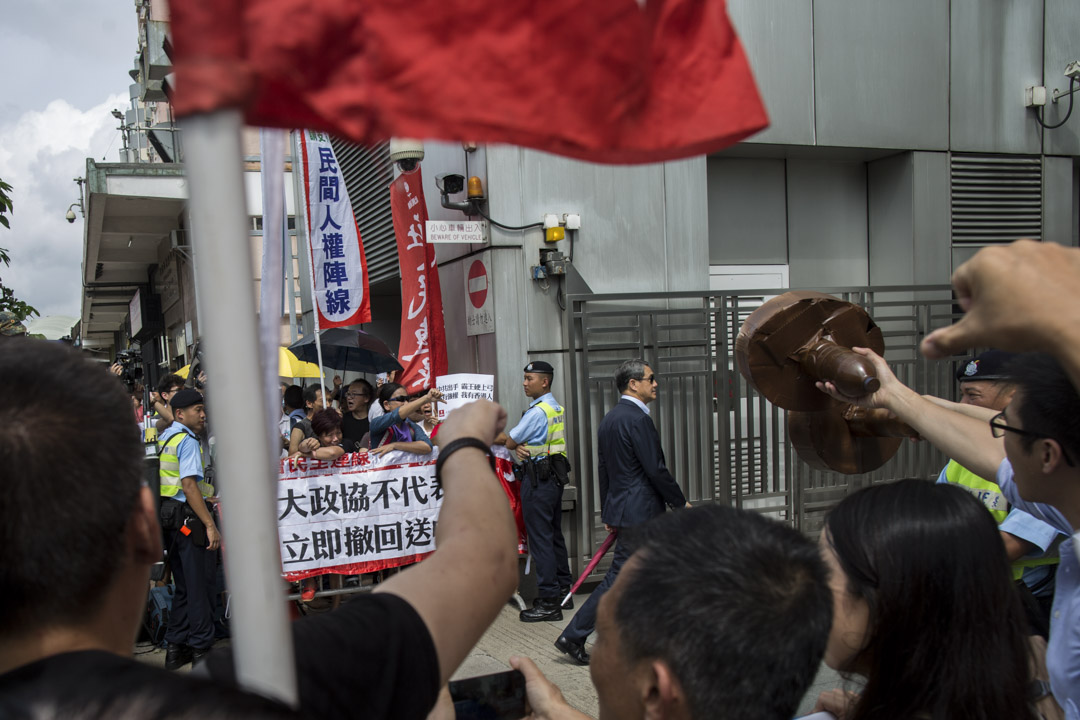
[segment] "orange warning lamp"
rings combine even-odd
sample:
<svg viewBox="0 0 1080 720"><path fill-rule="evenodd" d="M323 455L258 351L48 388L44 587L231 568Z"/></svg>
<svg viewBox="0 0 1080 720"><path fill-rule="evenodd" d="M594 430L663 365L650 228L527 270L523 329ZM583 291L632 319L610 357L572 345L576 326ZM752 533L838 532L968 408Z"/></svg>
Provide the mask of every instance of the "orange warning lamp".
<svg viewBox="0 0 1080 720"><path fill-rule="evenodd" d="M469 200L480 199L484 199L484 191L481 179L475 175L468 178L467 192L467 196Z"/></svg>

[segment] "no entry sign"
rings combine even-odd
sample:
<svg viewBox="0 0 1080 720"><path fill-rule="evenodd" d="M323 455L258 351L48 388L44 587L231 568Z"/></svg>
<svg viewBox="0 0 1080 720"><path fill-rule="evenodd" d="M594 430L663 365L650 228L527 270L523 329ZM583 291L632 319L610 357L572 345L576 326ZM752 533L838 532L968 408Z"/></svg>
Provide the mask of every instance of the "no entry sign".
<svg viewBox="0 0 1080 720"><path fill-rule="evenodd" d="M471 336L495 332L491 286L490 251L486 251L472 260L466 260L465 285L466 302L465 303L467 335Z"/></svg>
<svg viewBox="0 0 1080 720"><path fill-rule="evenodd" d="M474 309L482 309L487 299L488 291L488 276L487 269L483 261L478 259L473 261L468 271L467 288L469 299Z"/></svg>

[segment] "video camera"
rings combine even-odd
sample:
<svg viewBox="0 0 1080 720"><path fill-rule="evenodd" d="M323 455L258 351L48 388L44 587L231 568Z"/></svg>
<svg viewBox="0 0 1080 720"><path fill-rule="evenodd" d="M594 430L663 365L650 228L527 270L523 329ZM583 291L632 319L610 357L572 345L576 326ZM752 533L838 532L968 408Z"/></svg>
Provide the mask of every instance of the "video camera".
<svg viewBox="0 0 1080 720"><path fill-rule="evenodd" d="M203 390L203 385L199 378L200 374L205 372L205 367L200 338L196 340L192 349L192 357L187 378L185 382L185 387Z"/></svg>
<svg viewBox="0 0 1080 720"><path fill-rule="evenodd" d="M143 375L143 371L141 351L137 349L120 350L116 354L116 361L121 367L120 379L124 382L129 392L133 392L137 382L141 381Z"/></svg>

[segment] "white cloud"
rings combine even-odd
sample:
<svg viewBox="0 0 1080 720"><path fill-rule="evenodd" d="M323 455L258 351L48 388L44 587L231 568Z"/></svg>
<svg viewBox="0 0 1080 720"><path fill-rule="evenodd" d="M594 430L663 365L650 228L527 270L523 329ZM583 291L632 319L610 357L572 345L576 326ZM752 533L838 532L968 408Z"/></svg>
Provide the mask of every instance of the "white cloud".
<svg viewBox="0 0 1080 720"><path fill-rule="evenodd" d="M108 150L108 161L118 162L119 135L116 121L110 114L111 109L128 107L128 98L122 95L112 95L99 105L85 110L77 109L64 100L54 100L42 111L27 111L12 123L0 126L0 177L12 186L11 196L14 204L10 230L0 229L0 246L9 249L12 261L10 268L0 268L4 284L12 287L18 298L36 307L42 315L59 314L76 316L80 314L83 219L81 214L73 225L63 218L69 205L79 200L78 187L72 178L85 176L87 157L102 158Z"/></svg>

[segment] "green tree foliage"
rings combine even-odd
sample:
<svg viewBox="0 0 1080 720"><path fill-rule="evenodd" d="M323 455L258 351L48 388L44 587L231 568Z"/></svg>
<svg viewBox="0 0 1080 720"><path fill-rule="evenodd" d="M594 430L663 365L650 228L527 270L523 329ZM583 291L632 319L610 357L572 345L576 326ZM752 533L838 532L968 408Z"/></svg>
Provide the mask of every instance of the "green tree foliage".
<svg viewBox="0 0 1080 720"><path fill-rule="evenodd" d="M39 311L32 306L16 298L12 289L4 284L0 277L0 311L9 311L16 315L21 322L32 316L40 315ZM13 188L7 183L0 179L0 224L10 230L9 216L13 213L13 204L10 194ZM7 250L0 246L0 263L5 267L10 266L10 257Z"/></svg>

